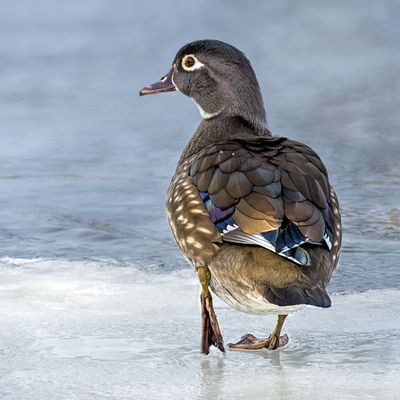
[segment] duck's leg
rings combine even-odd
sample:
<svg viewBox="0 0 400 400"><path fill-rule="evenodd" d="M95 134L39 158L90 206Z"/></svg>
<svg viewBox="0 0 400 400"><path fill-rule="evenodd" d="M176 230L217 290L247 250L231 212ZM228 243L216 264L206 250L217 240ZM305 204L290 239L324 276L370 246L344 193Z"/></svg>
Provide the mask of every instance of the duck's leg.
<svg viewBox="0 0 400 400"><path fill-rule="evenodd" d="M256 350L266 348L270 350L274 350L280 347L285 346L288 342L288 337L286 334L280 337L281 330L287 315L278 315L278 320L275 328L272 334L266 339L257 339L253 334L247 334L242 337L237 343L233 344L228 344L229 348L237 349L250 350Z"/></svg>
<svg viewBox="0 0 400 400"><path fill-rule="evenodd" d="M199 267L197 270L198 276L202 287L201 300L202 327L201 348L202 353L207 354L209 353L209 348L213 345L223 352L224 352L223 339L216 315L213 308L213 304L211 294L209 290L209 286L211 275L207 267Z"/></svg>

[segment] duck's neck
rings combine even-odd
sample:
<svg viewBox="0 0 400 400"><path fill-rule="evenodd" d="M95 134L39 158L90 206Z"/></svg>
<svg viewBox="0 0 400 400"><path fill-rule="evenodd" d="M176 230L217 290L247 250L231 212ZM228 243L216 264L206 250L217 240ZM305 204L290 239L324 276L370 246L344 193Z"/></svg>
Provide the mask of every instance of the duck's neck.
<svg viewBox="0 0 400 400"><path fill-rule="evenodd" d="M203 119L193 136L186 146L180 158L179 164L206 147L210 145L237 138L244 139L253 139L251 138L266 136L271 134L267 128L265 123L255 123L254 121L250 121L240 116L231 116L221 113L221 114L209 119Z"/></svg>

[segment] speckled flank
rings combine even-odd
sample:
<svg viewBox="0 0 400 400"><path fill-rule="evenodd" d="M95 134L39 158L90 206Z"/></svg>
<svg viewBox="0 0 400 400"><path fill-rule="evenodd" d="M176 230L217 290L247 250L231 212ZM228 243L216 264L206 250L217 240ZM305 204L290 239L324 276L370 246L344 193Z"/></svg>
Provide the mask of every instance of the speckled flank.
<svg viewBox="0 0 400 400"><path fill-rule="evenodd" d="M218 251L219 247L218 243L222 243L221 235L210 220L209 216L199 195L197 189L191 182L188 172L191 163L191 159L179 166L170 184L167 197L167 212L169 223L175 239L180 249L194 266L204 266L208 264Z"/></svg>
<svg viewBox="0 0 400 400"><path fill-rule="evenodd" d="M333 213L334 219L335 240L333 244L332 252L332 256L334 264L334 267L336 267L340 255L340 251L342 239L342 231L341 218L339 210L339 204L336 193L332 187L330 190L330 200L332 204Z"/></svg>

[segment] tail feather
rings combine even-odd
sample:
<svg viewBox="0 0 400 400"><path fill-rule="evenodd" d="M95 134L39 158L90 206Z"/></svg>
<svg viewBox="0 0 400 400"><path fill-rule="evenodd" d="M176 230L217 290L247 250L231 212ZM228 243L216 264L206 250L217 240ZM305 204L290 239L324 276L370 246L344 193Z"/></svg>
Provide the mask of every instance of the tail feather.
<svg viewBox="0 0 400 400"><path fill-rule="evenodd" d="M280 288L269 286L265 294L265 298L271 303L281 306L288 306L301 304L317 306L317 307L328 308L331 306L331 301L325 289L319 288L304 288L296 286L291 286L283 288Z"/></svg>

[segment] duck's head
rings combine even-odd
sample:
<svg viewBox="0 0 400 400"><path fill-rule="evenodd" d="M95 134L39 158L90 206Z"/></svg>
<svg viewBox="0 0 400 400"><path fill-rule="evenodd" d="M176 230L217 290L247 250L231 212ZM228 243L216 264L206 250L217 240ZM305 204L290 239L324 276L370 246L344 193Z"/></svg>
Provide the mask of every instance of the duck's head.
<svg viewBox="0 0 400 400"><path fill-rule="evenodd" d="M223 42L215 40L200 40L185 45L178 52L173 61L171 70L157 82L141 90L139 94L143 95L174 91L178 91L192 98L198 107L203 119L210 120L218 116L233 117L241 117L256 128L264 128L266 124L266 118L260 89L253 69L249 61L243 53L235 47Z"/></svg>

